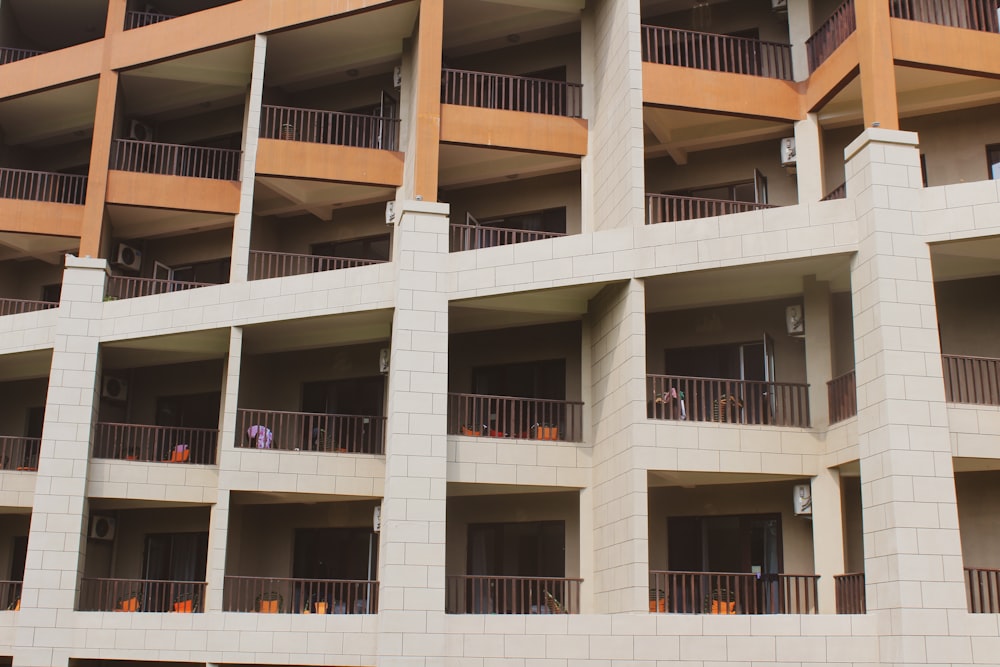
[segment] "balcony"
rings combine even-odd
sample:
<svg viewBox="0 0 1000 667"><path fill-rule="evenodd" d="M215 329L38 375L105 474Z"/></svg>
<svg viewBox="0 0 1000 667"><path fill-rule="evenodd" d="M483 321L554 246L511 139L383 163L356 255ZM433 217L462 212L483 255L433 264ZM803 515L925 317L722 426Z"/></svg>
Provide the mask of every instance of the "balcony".
<svg viewBox="0 0 1000 667"><path fill-rule="evenodd" d="M110 301L177 292L208 286L212 283L191 282L175 280L122 276L110 276L107 281L105 296L105 301Z"/></svg>
<svg viewBox="0 0 1000 667"><path fill-rule="evenodd" d="M228 181L239 181L241 150L213 148L122 139L115 139L112 143L112 149L109 169L113 170L151 174L188 177Z"/></svg>
<svg viewBox="0 0 1000 667"><path fill-rule="evenodd" d="M582 579L572 578L518 577L512 576L448 575L446 586L446 613L453 614L580 614L580 587Z"/></svg>
<svg viewBox="0 0 1000 667"><path fill-rule="evenodd" d="M237 413L237 438L236 447L290 451L331 452L384 455L386 418L372 415L347 415L239 409Z"/></svg>
<svg viewBox="0 0 1000 667"><path fill-rule="evenodd" d="M41 442L41 438L33 437L7 436L0 436L0 470L33 471L37 471Z"/></svg>
<svg viewBox="0 0 1000 667"><path fill-rule="evenodd" d="M23 582L19 580L0 580L0 608L9 611L19 611L21 607L21 595Z"/></svg>
<svg viewBox="0 0 1000 667"><path fill-rule="evenodd" d="M764 41L756 39L649 25L642 25L643 61L651 63L771 78L788 81L793 81L791 53L791 45Z"/></svg>
<svg viewBox="0 0 1000 667"><path fill-rule="evenodd" d="M778 206L772 204L672 195L646 194L646 225L689 220L774 208Z"/></svg>
<svg viewBox="0 0 1000 667"><path fill-rule="evenodd" d="M477 437L512 438L569 442L583 442L582 414L583 402L572 401L456 393L448 393L448 434Z"/></svg>
<svg viewBox="0 0 1000 667"><path fill-rule="evenodd" d="M59 306L59 302L54 302L30 300L3 298L0 298L0 316L19 314L55 308Z"/></svg>
<svg viewBox="0 0 1000 667"><path fill-rule="evenodd" d="M528 77L449 69L443 69L442 93L441 102L446 104L578 118L582 118L582 85L560 81Z"/></svg>
<svg viewBox="0 0 1000 667"><path fill-rule="evenodd" d="M0 47L0 65L6 64L33 57L46 52L44 51L22 49L7 47Z"/></svg>
<svg viewBox="0 0 1000 667"><path fill-rule="evenodd" d="M822 201L829 201L846 198L846 183L842 183L831 191L820 200Z"/></svg>
<svg viewBox="0 0 1000 667"><path fill-rule="evenodd" d="M833 13L813 34L806 42L807 58L810 73L814 71L833 54L836 50L856 29L856 18L854 0L847 0L833 12Z"/></svg>
<svg viewBox="0 0 1000 667"><path fill-rule="evenodd" d="M375 614L378 609L378 581L372 580L359 581L347 580L225 576L224 611L250 613L300 614Z"/></svg>
<svg viewBox="0 0 1000 667"><path fill-rule="evenodd" d="M132 30L176 18L177 16L145 11L127 11L125 16L124 31Z"/></svg>
<svg viewBox="0 0 1000 667"><path fill-rule="evenodd" d="M1000 32L1000 18L995 0L965 0L961 2L954 0L890 0L890 12L892 17L944 26L996 33Z"/></svg>
<svg viewBox="0 0 1000 667"><path fill-rule="evenodd" d="M206 582L105 578L82 578L78 611L129 612L182 613L202 613Z"/></svg>
<svg viewBox="0 0 1000 667"><path fill-rule="evenodd" d="M808 384L678 376L672 375L647 375L648 417L661 420L680 420L748 425L767 425L808 428L810 424L808 396Z"/></svg>
<svg viewBox="0 0 1000 667"><path fill-rule="evenodd" d="M1000 406L1000 359L993 358L942 354L946 401L952 403Z"/></svg>
<svg viewBox="0 0 1000 667"><path fill-rule="evenodd" d="M829 424L834 424L857 415L856 371L852 370L832 380L827 383L828 393Z"/></svg>
<svg viewBox="0 0 1000 667"><path fill-rule="evenodd" d="M551 238L558 238L566 235L565 208L561 208L563 218L561 224L563 231L554 231L523 229L503 226L505 220L501 219L497 225L490 221L482 223L468 212L466 216L466 224L452 223L450 227L450 251L455 252L500 246L521 243ZM514 216L518 218L524 218L528 216Z"/></svg>
<svg viewBox="0 0 1000 667"><path fill-rule="evenodd" d="M81 205L85 203L87 184L87 176L17 169L0 168L0 198Z"/></svg>
<svg viewBox="0 0 1000 667"><path fill-rule="evenodd" d="M662 613L741 615L774 614L817 614L818 575L774 574L662 571L652 570L650 574L650 611Z"/></svg>
<svg viewBox="0 0 1000 667"><path fill-rule="evenodd" d="M175 427L117 423L99 422L95 424L93 457L99 459L152 462L214 465L216 461L218 429Z"/></svg>
<svg viewBox="0 0 1000 667"><path fill-rule="evenodd" d="M1000 569L964 567L967 586L968 604L970 613L988 613L995 614L1000 613Z"/></svg>
<svg viewBox="0 0 1000 667"><path fill-rule="evenodd" d="M400 119L394 118L360 114L265 105L261 108L263 112L260 134L261 138L395 151L399 145Z"/></svg>
<svg viewBox="0 0 1000 667"><path fill-rule="evenodd" d="M836 614L866 614L865 577L864 572L835 575Z"/></svg>
<svg viewBox="0 0 1000 667"><path fill-rule="evenodd" d="M249 280L258 280L299 275L385 263L385 260L351 258L251 250L250 253Z"/></svg>

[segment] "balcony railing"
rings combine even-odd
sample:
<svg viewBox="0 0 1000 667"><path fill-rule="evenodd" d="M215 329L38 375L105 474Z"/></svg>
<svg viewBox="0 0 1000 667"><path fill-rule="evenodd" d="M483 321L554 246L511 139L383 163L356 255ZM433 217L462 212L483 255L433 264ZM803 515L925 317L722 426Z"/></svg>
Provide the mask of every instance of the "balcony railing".
<svg viewBox="0 0 1000 667"><path fill-rule="evenodd" d="M890 11L892 17L945 26L997 33L1000 29L998 25L998 9L996 0L964 0L960 2L955 0L890 0Z"/></svg>
<svg viewBox="0 0 1000 667"><path fill-rule="evenodd" d="M446 613L455 614L580 614L580 585L583 579L473 575L449 575L447 579L446 602Z"/></svg>
<svg viewBox="0 0 1000 667"><path fill-rule="evenodd" d="M643 60L652 63L772 78L793 81L791 45L764 41L755 39L657 26L643 25Z"/></svg>
<svg viewBox="0 0 1000 667"><path fill-rule="evenodd" d="M202 613L206 583L200 582L129 579L105 578L83 578L81 582L79 604L79 611L134 612L149 612Z"/></svg>
<svg viewBox="0 0 1000 667"><path fill-rule="evenodd" d="M31 50L7 47L0 47L0 65L6 64L33 57L44 53L44 51Z"/></svg>
<svg viewBox="0 0 1000 667"><path fill-rule="evenodd" d="M648 417L655 419L729 423L747 425L767 425L808 428L810 424L808 393L808 384L788 383L663 375L647 375Z"/></svg>
<svg viewBox="0 0 1000 667"><path fill-rule="evenodd" d="M110 276L107 281L105 300L109 301L155 295L188 290L207 286L211 283L190 282L171 280L121 276Z"/></svg>
<svg viewBox="0 0 1000 667"><path fill-rule="evenodd" d="M237 447L291 451L332 452L368 454L384 454L386 417L379 416L325 414L239 409L237 415Z"/></svg>
<svg viewBox="0 0 1000 667"><path fill-rule="evenodd" d="M212 429L99 422L95 424L93 458L151 462L180 463L211 465L216 463L218 429Z"/></svg>
<svg viewBox="0 0 1000 667"><path fill-rule="evenodd" d="M14 299L0 298L0 316L11 315L50 309L60 306L58 302L54 302Z"/></svg>
<svg viewBox="0 0 1000 667"><path fill-rule="evenodd" d="M865 576L862 572L839 575L835 575L836 614L866 614Z"/></svg>
<svg viewBox="0 0 1000 667"><path fill-rule="evenodd" d="M72 204L84 204L87 186L87 176L5 168L0 168L0 198Z"/></svg>
<svg viewBox="0 0 1000 667"><path fill-rule="evenodd" d="M322 580L236 576L225 576L223 612L300 614L377 614L379 583L373 580Z"/></svg>
<svg viewBox="0 0 1000 667"><path fill-rule="evenodd" d="M581 442L583 438L582 419L583 402L474 394L448 393L448 434L479 437L532 439L571 442Z"/></svg>
<svg viewBox="0 0 1000 667"><path fill-rule="evenodd" d="M807 58L810 72L815 71L856 29L856 17L854 5L854 0L845 0L806 42Z"/></svg>
<svg viewBox="0 0 1000 667"><path fill-rule="evenodd" d="M0 470L37 471L41 443L41 439L15 436L0 436Z"/></svg>
<svg viewBox="0 0 1000 667"><path fill-rule="evenodd" d="M973 613L989 613L993 614L1000 613L1000 569L978 568L971 568L964 568L966 577L969 611Z"/></svg>
<svg viewBox="0 0 1000 667"><path fill-rule="evenodd" d="M23 582L15 580L0 581L0 609L11 611L19 611L21 606L21 597Z"/></svg>
<svg viewBox="0 0 1000 667"><path fill-rule="evenodd" d="M472 224L451 224L450 250L454 252L521 243L550 238L563 237L566 233L529 230L522 230Z"/></svg>
<svg viewBox="0 0 1000 667"><path fill-rule="evenodd" d="M110 169L153 174L235 181L239 181L241 151L237 150L161 143L122 139L115 139L112 143Z"/></svg>
<svg viewBox="0 0 1000 667"><path fill-rule="evenodd" d="M828 201L846 198L846 183L842 183L842 184L838 186L821 199L821 201Z"/></svg>
<svg viewBox="0 0 1000 667"><path fill-rule="evenodd" d="M1000 359L942 354L946 400L953 403L957 403L1000 406Z"/></svg>
<svg viewBox="0 0 1000 667"><path fill-rule="evenodd" d="M690 220L773 208L777 205L760 203L671 195L646 194L646 224L652 224Z"/></svg>
<svg viewBox="0 0 1000 667"><path fill-rule="evenodd" d="M175 18L177 16L152 12L136 11L126 11L124 30L131 30L162 22Z"/></svg>
<svg viewBox="0 0 1000 667"><path fill-rule="evenodd" d="M650 611L670 613L709 614L818 614L817 600L819 575L732 573L665 571L650 571Z"/></svg>
<svg viewBox="0 0 1000 667"><path fill-rule="evenodd" d="M398 151L400 126L400 119L359 114L264 105L260 134L261 138Z"/></svg>
<svg viewBox="0 0 1000 667"><path fill-rule="evenodd" d="M527 77L450 69L442 69L442 103L485 108L563 116L578 118L582 117L581 84Z"/></svg>
<svg viewBox="0 0 1000 667"><path fill-rule="evenodd" d="M291 276L371 265L385 262L381 260L347 258L250 250L249 280L257 280Z"/></svg>
<svg viewBox="0 0 1000 667"><path fill-rule="evenodd" d="M828 382L828 398L829 420L831 425L857 415L856 371L852 370Z"/></svg>

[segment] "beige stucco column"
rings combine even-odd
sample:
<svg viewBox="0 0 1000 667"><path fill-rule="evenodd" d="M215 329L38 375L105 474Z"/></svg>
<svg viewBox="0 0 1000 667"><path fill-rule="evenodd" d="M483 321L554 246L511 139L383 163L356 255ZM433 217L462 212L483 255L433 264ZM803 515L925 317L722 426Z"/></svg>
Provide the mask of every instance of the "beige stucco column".
<svg viewBox="0 0 1000 667"><path fill-rule="evenodd" d="M822 429L829 425L829 412L827 390L827 383L833 378L832 344L832 324L831 299L828 282L816 281L816 277L811 275L804 278L803 291L805 327L806 372L809 385L809 406L811 427Z"/></svg>
<svg viewBox="0 0 1000 667"><path fill-rule="evenodd" d="M826 194L824 184L822 138L822 130L816 113L810 113L802 120L796 122L794 126L794 133L796 148L796 173L798 200L798 204L806 204L820 201Z"/></svg>
<svg viewBox="0 0 1000 667"><path fill-rule="evenodd" d="M805 81L809 75L806 44L813 31L812 26L812 9L810 0L790 0L787 4L789 36L789 42L792 46L792 61L794 80L799 81Z"/></svg>
<svg viewBox="0 0 1000 667"><path fill-rule="evenodd" d="M845 565L843 517L839 470L835 468L821 468L812 480L811 486L814 560L815 573L820 576L818 584L818 596L819 612L825 614L836 614L836 595L835 576L845 574Z"/></svg>

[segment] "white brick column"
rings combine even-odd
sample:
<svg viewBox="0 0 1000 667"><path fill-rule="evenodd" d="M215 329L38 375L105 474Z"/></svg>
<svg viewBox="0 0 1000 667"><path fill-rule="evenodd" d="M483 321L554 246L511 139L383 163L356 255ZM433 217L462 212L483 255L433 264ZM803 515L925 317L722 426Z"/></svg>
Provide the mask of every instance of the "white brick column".
<svg viewBox="0 0 1000 667"><path fill-rule="evenodd" d="M267 41L266 35L257 34L255 38L250 86L247 96L244 116L243 141L240 176L241 180L240 207L234 221L232 245L230 283L246 282L248 276L250 241L252 225L256 159L260 128Z"/></svg>
<svg viewBox="0 0 1000 667"><path fill-rule="evenodd" d="M818 584L818 613L829 614L836 614L836 585L835 576L845 574L844 527L839 469L821 467L811 482L813 543L815 573L820 576Z"/></svg>
<svg viewBox="0 0 1000 667"><path fill-rule="evenodd" d="M438 271L448 263L448 205L410 201L396 201L398 221L394 242L396 307L393 319L388 386L388 412L385 491L382 506L382 531L380 537L378 662L381 667L437 665L438 657L447 654L444 627L445 581L445 536L447 477L446 431L448 371L448 293L438 290Z"/></svg>
<svg viewBox="0 0 1000 667"><path fill-rule="evenodd" d="M966 607L951 450L944 393L929 246L914 233L911 209L919 203L915 190L922 186L916 134L869 128L845 150L848 194L856 199L860 248L852 264L852 282L858 403L858 432L861 462L867 609L879 616L880 652L883 664L911 664L935 662L934 655L972 654L968 637L940 637L949 634L950 612L964 613Z"/></svg>
<svg viewBox="0 0 1000 667"><path fill-rule="evenodd" d="M107 262L102 259L78 258L67 254L53 352L25 568L21 610L16 616L15 653L18 666L66 664L66 655L54 647L67 644L60 642L57 618L74 609L86 547L87 518L86 487L93 426L98 406L96 398L99 363L99 342L92 327L102 316Z"/></svg>

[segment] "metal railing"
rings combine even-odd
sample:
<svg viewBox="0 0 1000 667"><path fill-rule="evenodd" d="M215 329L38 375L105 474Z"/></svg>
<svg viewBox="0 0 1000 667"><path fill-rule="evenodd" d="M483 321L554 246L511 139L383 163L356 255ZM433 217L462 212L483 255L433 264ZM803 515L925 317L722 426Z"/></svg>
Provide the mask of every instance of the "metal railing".
<svg viewBox="0 0 1000 667"><path fill-rule="evenodd" d="M50 309L58 307L60 303L56 302L0 298L0 316L11 315Z"/></svg>
<svg viewBox="0 0 1000 667"><path fill-rule="evenodd" d="M160 279L120 276L110 276L107 281L105 300L116 300L163 294L193 289L207 286L211 283L190 282Z"/></svg>
<svg viewBox="0 0 1000 667"><path fill-rule="evenodd" d="M995 33L1000 32L1000 25L998 25L998 8L995 0L889 0L891 17L951 27L962 28Z"/></svg>
<svg viewBox="0 0 1000 667"><path fill-rule="evenodd" d="M401 119L360 114L264 105L260 133L262 138L388 150L398 150Z"/></svg>
<svg viewBox="0 0 1000 667"><path fill-rule="evenodd" d="M945 387L946 401L954 403L1000 406L1000 359L994 358L952 355L942 354L943 371Z"/></svg>
<svg viewBox="0 0 1000 667"><path fill-rule="evenodd" d="M564 232L554 232L512 229L500 227L453 223L449 226L451 231L450 242L450 251L454 252L499 246L565 236Z"/></svg>
<svg viewBox="0 0 1000 667"><path fill-rule="evenodd" d="M82 578L81 583L78 611L84 611L178 613L202 613L206 582L104 578Z"/></svg>
<svg viewBox="0 0 1000 667"><path fill-rule="evenodd" d="M5 47L0 47L0 65L6 64L40 55L45 52L43 51Z"/></svg>
<svg viewBox="0 0 1000 667"><path fill-rule="evenodd" d="M0 436L0 469L5 470L30 471L37 471L38 465L41 439L15 436Z"/></svg>
<svg viewBox="0 0 1000 667"><path fill-rule="evenodd" d="M964 570L967 584L968 606L970 613L1000 613L1000 569L986 568L977 568L965 567Z"/></svg>
<svg viewBox="0 0 1000 667"><path fill-rule="evenodd" d="M693 377L651 374L647 376L648 417L655 419L715 422L749 425L769 425L807 428L810 424L808 393L808 384Z"/></svg>
<svg viewBox="0 0 1000 667"><path fill-rule="evenodd" d="M450 69L442 69L442 103L484 108L526 112L580 118L582 114L582 85L560 81L519 76Z"/></svg>
<svg viewBox="0 0 1000 667"><path fill-rule="evenodd" d="M765 77L789 81L793 80L791 46L787 44L763 41L756 39L657 26L642 25L642 57L645 62L715 71Z"/></svg>
<svg viewBox="0 0 1000 667"><path fill-rule="evenodd" d="M842 183L821 199L821 201L828 201L846 198L846 183Z"/></svg>
<svg viewBox="0 0 1000 667"><path fill-rule="evenodd" d="M225 576L223 602L224 612L300 614L377 614L379 583L375 580L337 580L234 576Z"/></svg>
<svg viewBox="0 0 1000 667"><path fill-rule="evenodd" d="M455 393L448 393L448 434L478 437L535 439L570 442L583 442L582 418L583 402L518 397Z"/></svg>
<svg viewBox="0 0 1000 667"><path fill-rule="evenodd" d="M166 21L177 17L176 16L152 12L136 11L127 11L125 17L124 31L131 30Z"/></svg>
<svg viewBox="0 0 1000 667"><path fill-rule="evenodd" d="M235 181L239 181L241 150L213 148L122 139L115 139L112 143L109 169L143 173Z"/></svg>
<svg viewBox="0 0 1000 667"><path fill-rule="evenodd" d="M0 198L72 204L85 204L88 176L6 168L0 168Z"/></svg>
<svg viewBox="0 0 1000 667"><path fill-rule="evenodd" d="M446 614L580 614L580 586L583 579L476 575L448 575L446 585Z"/></svg>
<svg viewBox="0 0 1000 667"><path fill-rule="evenodd" d="M218 430L212 429L99 422L95 424L93 458L133 461L179 463L214 465L216 461Z"/></svg>
<svg viewBox="0 0 1000 667"><path fill-rule="evenodd" d="M848 0L839 6L811 37L806 41L807 59L810 73L816 70L856 29L856 17L854 5L854 0Z"/></svg>
<svg viewBox="0 0 1000 667"><path fill-rule="evenodd" d="M818 614L817 596L819 575L733 573L670 571L650 571L650 611L670 613L705 614Z"/></svg>
<svg viewBox="0 0 1000 667"><path fill-rule="evenodd" d="M834 576L835 582L836 614L866 614L865 576L864 572Z"/></svg>
<svg viewBox="0 0 1000 667"><path fill-rule="evenodd" d="M646 224L653 224L697 219L774 208L778 206L770 204L672 195L646 194Z"/></svg>
<svg viewBox="0 0 1000 667"><path fill-rule="evenodd" d="M324 414L245 409L239 409L237 413L237 447L294 451L329 452L372 454L384 454L386 418L381 416Z"/></svg>
<svg viewBox="0 0 1000 667"><path fill-rule="evenodd" d="M18 580L4 580L0 582L0 609L11 611L19 611L21 607L21 598L23 582Z"/></svg>
<svg viewBox="0 0 1000 667"><path fill-rule="evenodd" d="M833 424L857 415L856 373L852 370L827 383L828 395L829 423Z"/></svg>
<svg viewBox="0 0 1000 667"><path fill-rule="evenodd" d="M249 266L249 280L257 280L298 275L365 266L385 262L381 260L348 258L251 250Z"/></svg>

